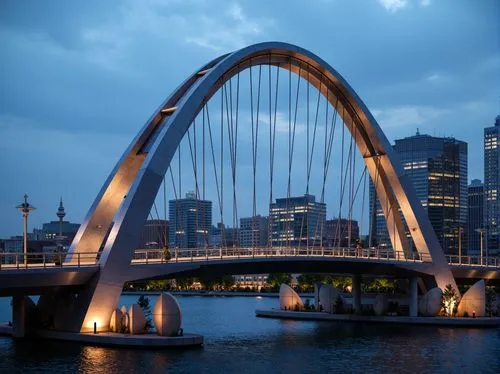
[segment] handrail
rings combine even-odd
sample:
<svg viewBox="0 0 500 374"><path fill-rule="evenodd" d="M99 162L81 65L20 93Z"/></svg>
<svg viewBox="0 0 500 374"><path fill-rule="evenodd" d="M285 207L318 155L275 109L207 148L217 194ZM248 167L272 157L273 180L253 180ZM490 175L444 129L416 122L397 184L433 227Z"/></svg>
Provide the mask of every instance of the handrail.
<svg viewBox="0 0 500 374"><path fill-rule="evenodd" d="M22 270L22 269L26 270L44 268L63 268L74 267L78 268L83 267L93 266L97 265L99 252L80 252L72 254L64 252L56 252L52 253L42 252L30 252L26 254L26 259L24 253L4 253L0 253L0 270Z"/></svg>
<svg viewBox="0 0 500 374"><path fill-rule="evenodd" d="M206 262L222 260L300 257L307 258L354 258L364 260L391 261L405 263L427 263L432 261L430 256L425 256L415 253L405 256L403 252L384 249L370 248L363 249L340 247L331 248L319 247L308 248L286 247L264 247L260 248L242 247L219 248L215 247L204 247L200 248L171 248L167 255L163 249L136 249L131 262L132 265L142 265L187 262ZM99 252L79 252L71 254L62 252L51 253L41 252L37 253L28 253L25 262L23 253L0 253L0 270L19 269L27 270L40 268L73 267L77 268L97 265L99 261ZM494 257L466 256L446 255L448 263L453 266L465 266L469 267L500 268L500 258Z"/></svg>

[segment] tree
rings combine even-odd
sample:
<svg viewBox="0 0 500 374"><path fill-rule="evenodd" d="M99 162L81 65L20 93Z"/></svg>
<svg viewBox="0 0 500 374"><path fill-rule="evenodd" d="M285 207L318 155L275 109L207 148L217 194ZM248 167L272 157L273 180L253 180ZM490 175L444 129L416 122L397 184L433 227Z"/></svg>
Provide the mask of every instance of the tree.
<svg viewBox="0 0 500 374"><path fill-rule="evenodd" d="M147 281L147 289L151 290L160 291L169 290L171 287L171 282L172 281L164 279L166 280L151 280Z"/></svg>
<svg viewBox="0 0 500 374"><path fill-rule="evenodd" d="M451 284L447 284L445 288L442 298L442 308L441 313L446 316L450 317L455 316L458 310L459 298Z"/></svg>
<svg viewBox="0 0 500 374"><path fill-rule="evenodd" d="M223 289L227 291L228 290L229 290L233 287L235 283L234 279L232 275L226 275L221 278L221 284Z"/></svg>
<svg viewBox="0 0 500 374"><path fill-rule="evenodd" d="M153 327L152 320L151 318L152 314L149 298L143 295L141 295L138 299L137 303L139 306L143 311L146 318L146 321L145 330L148 331Z"/></svg>
<svg viewBox="0 0 500 374"><path fill-rule="evenodd" d="M352 286L352 279L349 277L341 277L329 275L325 278L325 283L329 284L338 289L344 292L346 291L348 287Z"/></svg>
<svg viewBox="0 0 500 374"><path fill-rule="evenodd" d="M171 254L168 247L166 246L165 245L162 249L162 253L163 259L166 263L167 262L171 259Z"/></svg>
<svg viewBox="0 0 500 374"><path fill-rule="evenodd" d="M284 283L289 285L292 279L292 275L289 273L272 273L268 275L267 282L268 286L272 289L279 289L280 285Z"/></svg>
<svg viewBox="0 0 500 374"><path fill-rule="evenodd" d="M314 290L314 284L324 282L325 278L325 276L320 274L302 274L297 278L298 286L299 290L303 292L312 291Z"/></svg>
<svg viewBox="0 0 500 374"><path fill-rule="evenodd" d="M210 291L214 289L216 285L216 282L214 277L205 275L198 278L198 280L204 290Z"/></svg>
<svg viewBox="0 0 500 374"><path fill-rule="evenodd" d="M491 317L494 313L495 315L495 308L496 294L494 288L490 287L486 287L486 292L485 299L486 297L485 303L485 307L486 315L488 315Z"/></svg>
<svg viewBox="0 0 500 374"><path fill-rule="evenodd" d="M178 289L182 290L186 290L188 289L192 286L193 282L193 278L176 278L176 285Z"/></svg>

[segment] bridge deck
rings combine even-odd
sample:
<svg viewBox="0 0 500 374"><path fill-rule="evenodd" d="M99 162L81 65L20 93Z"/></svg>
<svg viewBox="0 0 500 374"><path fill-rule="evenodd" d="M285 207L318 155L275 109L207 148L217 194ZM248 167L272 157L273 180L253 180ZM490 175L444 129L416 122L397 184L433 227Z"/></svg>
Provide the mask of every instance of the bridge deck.
<svg viewBox="0 0 500 374"><path fill-rule="evenodd" d="M136 250L129 268L123 270L131 280L159 277L196 276L206 273L229 274L243 274L281 272L306 272L346 274L357 273L400 277L409 276L427 276L434 271L432 263L427 259L415 258L406 258L396 253L382 253L372 250L359 250L346 248L301 250L286 248L269 248L254 250L248 248L212 249L203 248L180 251L174 251L174 255L171 259L163 250ZM21 258L15 258L12 264L0 264L0 295L12 295L18 293L27 293L40 294L56 287L78 287L86 283L99 269L97 252L75 255L66 254L59 262L39 254L31 254L37 261L24 263ZM451 256L449 259L453 274L457 279L500 279L500 262L496 259L483 259L467 256L461 258Z"/></svg>

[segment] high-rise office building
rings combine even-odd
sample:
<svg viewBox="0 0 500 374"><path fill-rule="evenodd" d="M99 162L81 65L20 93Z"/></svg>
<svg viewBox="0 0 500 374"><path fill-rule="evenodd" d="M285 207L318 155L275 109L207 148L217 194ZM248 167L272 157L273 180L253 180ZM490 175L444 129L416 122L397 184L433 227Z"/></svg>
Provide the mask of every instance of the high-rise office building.
<svg viewBox="0 0 500 374"><path fill-rule="evenodd" d="M468 188L468 213L467 236L467 247L468 254L473 255L479 254L481 235L477 230L480 230L484 228L484 186L479 179L473 179Z"/></svg>
<svg viewBox="0 0 500 374"><path fill-rule="evenodd" d="M352 247L356 246L360 238L359 233L359 226L357 220L352 220L340 218L341 219L336 218L331 220L327 220L325 224L324 241L324 245L331 247Z"/></svg>
<svg viewBox="0 0 500 374"><path fill-rule="evenodd" d="M185 199L169 200L169 242L171 248L177 247L181 249L186 248L197 248L209 245L209 237L212 219L212 202L210 201L197 199L193 192L187 192Z"/></svg>
<svg viewBox="0 0 500 374"><path fill-rule="evenodd" d="M416 135L396 140L393 147L400 159L405 172L413 183L418 198L426 211L440 243L445 253L450 254L458 254L459 240L459 231L467 232L467 143L452 138L421 135L418 131ZM374 188L372 183L370 196L372 200L371 209L371 217L375 207L375 218L372 227L372 234L376 236L375 241L382 246L390 246L390 242L384 215L379 202L373 205ZM462 241L462 250L466 249L466 243Z"/></svg>
<svg viewBox="0 0 500 374"><path fill-rule="evenodd" d="M489 250L488 255L499 255L500 253L500 160L500 115L496 117L494 126L488 127L484 129L484 190L485 202L484 209L485 213L484 218L484 227L486 231L486 246Z"/></svg>
<svg viewBox="0 0 500 374"><path fill-rule="evenodd" d="M271 241L273 246L286 246L307 248L321 245L326 215L326 204L315 201L315 196L311 195L304 195L304 196L285 198L277 198L275 203L270 203L269 214L271 233Z"/></svg>
<svg viewBox="0 0 500 374"><path fill-rule="evenodd" d="M258 248L267 247L268 243L268 227L269 223L268 218L258 215L257 216L251 217L240 218L240 229L239 233L240 239L240 247L247 247Z"/></svg>

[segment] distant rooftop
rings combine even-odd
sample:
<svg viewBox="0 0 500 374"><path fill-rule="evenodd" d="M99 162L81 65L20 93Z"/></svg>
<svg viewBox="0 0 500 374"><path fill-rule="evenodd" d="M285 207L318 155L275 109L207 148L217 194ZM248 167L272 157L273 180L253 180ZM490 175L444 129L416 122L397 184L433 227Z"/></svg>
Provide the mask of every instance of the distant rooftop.
<svg viewBox="0 0 500 374"><path fill-rule="evenodd" d="M472 187L476 187L483 186L483 184L481 180L477 179L473 179L470 184L469 186Z"/></svg>

